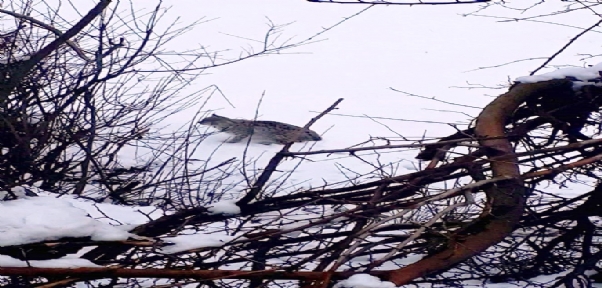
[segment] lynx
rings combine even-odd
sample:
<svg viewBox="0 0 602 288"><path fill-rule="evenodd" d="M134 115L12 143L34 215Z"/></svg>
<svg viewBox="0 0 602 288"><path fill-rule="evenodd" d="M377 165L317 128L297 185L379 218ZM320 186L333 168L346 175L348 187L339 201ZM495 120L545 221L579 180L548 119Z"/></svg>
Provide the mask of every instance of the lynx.
<svg viewBox="0 0 602 288"><path fill-rule="evenodd" d="M260 144L269 145L274 143L281 144L286 144L292 142L319 141L323 139L317 133L311 130L304 128L284 123L273 121L260 121L233 119L214 114L199 121L199 124L206 125L216 128L221 132L225 132L234 135L226 143L237 143L246 138L252 135L252 139L257 139Z"/></svg>

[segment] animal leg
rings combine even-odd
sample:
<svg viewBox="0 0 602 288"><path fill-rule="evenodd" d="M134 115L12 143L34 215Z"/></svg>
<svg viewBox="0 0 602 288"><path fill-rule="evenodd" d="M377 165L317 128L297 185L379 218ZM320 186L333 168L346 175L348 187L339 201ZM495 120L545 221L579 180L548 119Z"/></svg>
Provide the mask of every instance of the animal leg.
<svg viewBox="0 0 602 288"><path fill-rule="evenodd" d="M236 136L232 137L226 141L224 142L229 143L237 143L239 142L248 136L249 135L234 135Z"/></svg>
<svg viewBox="0 0 602 288"><path fill-rule="evenodd" d="M285 145L291 142L294 142L286 139L275 139L275 142L281 145Z"/></svg>

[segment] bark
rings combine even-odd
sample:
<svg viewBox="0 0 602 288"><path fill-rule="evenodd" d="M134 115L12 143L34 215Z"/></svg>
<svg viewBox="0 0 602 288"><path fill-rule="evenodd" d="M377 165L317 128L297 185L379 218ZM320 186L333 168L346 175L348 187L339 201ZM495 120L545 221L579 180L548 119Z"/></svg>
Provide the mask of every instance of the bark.
<svg viewBox="0 0 602 288"><path fill-rule="evenodd" d="M501 241L513 231L523 212L525 203L525 188L521 179L517 158L513 148L505 132L506 123L520 105L529 99L550 93L571 90L572 83L567 80L554 80L544 82L514 85L510 91L498 97L485 108L478 117L475 129L475 134L479 140L479 144L485 148L485 153L488 159L496 158L490 163L494 177L505 177L509 179L498 183L485 190L487 201L487 205L478 218L469 225L451 234L445 248L440 251L403 268L391 271L385 278L397 285L406 284L415 279L448 269L461 262L484 251L491 246Z"/></svg>

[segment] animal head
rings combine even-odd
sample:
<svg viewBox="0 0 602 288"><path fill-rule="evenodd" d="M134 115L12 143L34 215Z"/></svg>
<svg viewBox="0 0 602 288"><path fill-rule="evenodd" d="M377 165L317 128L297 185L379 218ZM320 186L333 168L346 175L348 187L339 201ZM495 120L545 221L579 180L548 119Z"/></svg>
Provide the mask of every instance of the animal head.
<svg viewBox="0 0 602 288"><path fill-rule="evenodd" d="M313 141L319 141L323 139L314 131L309 129L303 128L301 128L302 133L300 135L291 137L299 137L297 138L296 138L296 142ZM292 135L296 135L297 132L293 132Z"/></svg>
<svg viewBox="0 0 602 288"><path fill-rule="evenodd" d="M319 141L323 139L315 132L311 130L308 130L306 134L314 141Z"/></svg>
<svg viewBox="0 0 602 288"><path fill-rule="evenodd" d="M212 114L212 115L201 120L198 123L202 125L209 125L211 126L216 125L220 123L229 122L232 120L226 117L220 116L216 114Z"/></svg>

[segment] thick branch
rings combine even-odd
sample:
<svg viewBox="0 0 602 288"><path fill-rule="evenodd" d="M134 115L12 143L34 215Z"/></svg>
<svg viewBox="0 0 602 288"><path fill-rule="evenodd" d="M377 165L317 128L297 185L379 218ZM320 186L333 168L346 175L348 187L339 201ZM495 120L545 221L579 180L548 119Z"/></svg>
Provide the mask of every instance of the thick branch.
<svg viewBox="0 0 602 288"><path fill-rule="evenodd" d="M375 0L371 1L359 0L306 0L307 2L322 3L347 4L352 4L375 5L405 5L409 6L420 5L444 5L465 4L469 4L484 3L492 1L490 0L476 0L460 1L456 0L448 1L435 1L431 2L421 1L399 2L389 1Z"/></svg>
<svg viewBox="0 0 602 288"><path fill-rule="evenodd" d="M32 17L4 9L0 9L0 13L8 14L16 18L20 18L21 19L26 20L32 23L48 30L52 32L59 37L64 34L58 29L54 27L36 19ZM88 57L87 57L83 51L77 45L77 44L70 40L66 40L65 43L73 49L80 57L86 61L93 61Z"/></svg>
<svg viewBox="0 0 602 288"><path fill-rule="evenodd" d="M475 133L480 143L485 149L486 156L490 159L495 158L491 163L493 177L505 177L510 180L497 183L486 191L488 205L479 218L466 227L451 235L446 247L441 251L403 268L391 272L388 279L397 285L406 284L414 279L440 271L448 269L460 262L480 253L503 239L512 232L522 214L525 201L525 189L520 174L518 163L518 159L510 142L505 136L505 124L517 108L530 97L565 89L571 89L572 83L567 80L553 80L551 81L517 85L508 92L498 97L484 109L477 119Z"/></svg>
<svg viewBox="0 0 602 288"><path fill-rule="evenodd" d="M45 58L76 35L94 20L111 2L111 0L102 0L93 8L78 22L71 28L61 35L56 39L33 55L27 60L19 63L17 67L13 68L12 74L8 80L2 79L4 83L0 83L0 101L7 99L11 92L32 69Z"/></svg>
<svg viewBox="0 0 602 288"><path fill-rule="evenodd" d="M0 267L0 275L7 276L19 275L24 276L54 276L52 277L66 276L79 277L89 279L94 279L118 277L131 278L166 278L179 279L186 278L206 280L225 279L277 279L318 280L324 278L325 272L291 272L271 270L252 271L230 270L189 270L167 269L152 269L148 268L142 269L112 268L101 267L99 268L77 268L73 269L65 268L44 268L28 267L18 268ZM342 280L341 273L336 273L333 278Z"/></svg>
<svg viewBox="0 0 602 288"><path fill-rule="evenodd" d="M460 142L469 141L474 139L464 137L464 138L457 139L444 141L439 141L435 143L410 144L388 145L383 145L363 147L351 148L336 149L322 150L304 151L294 152L280 152L285 156L291 156L312 155L321 154L344 153L350 153L364 151L371 151L385 149L411 148L424 147L434 147L435 150L440 147L447 144L456 144Z"/></svg>

